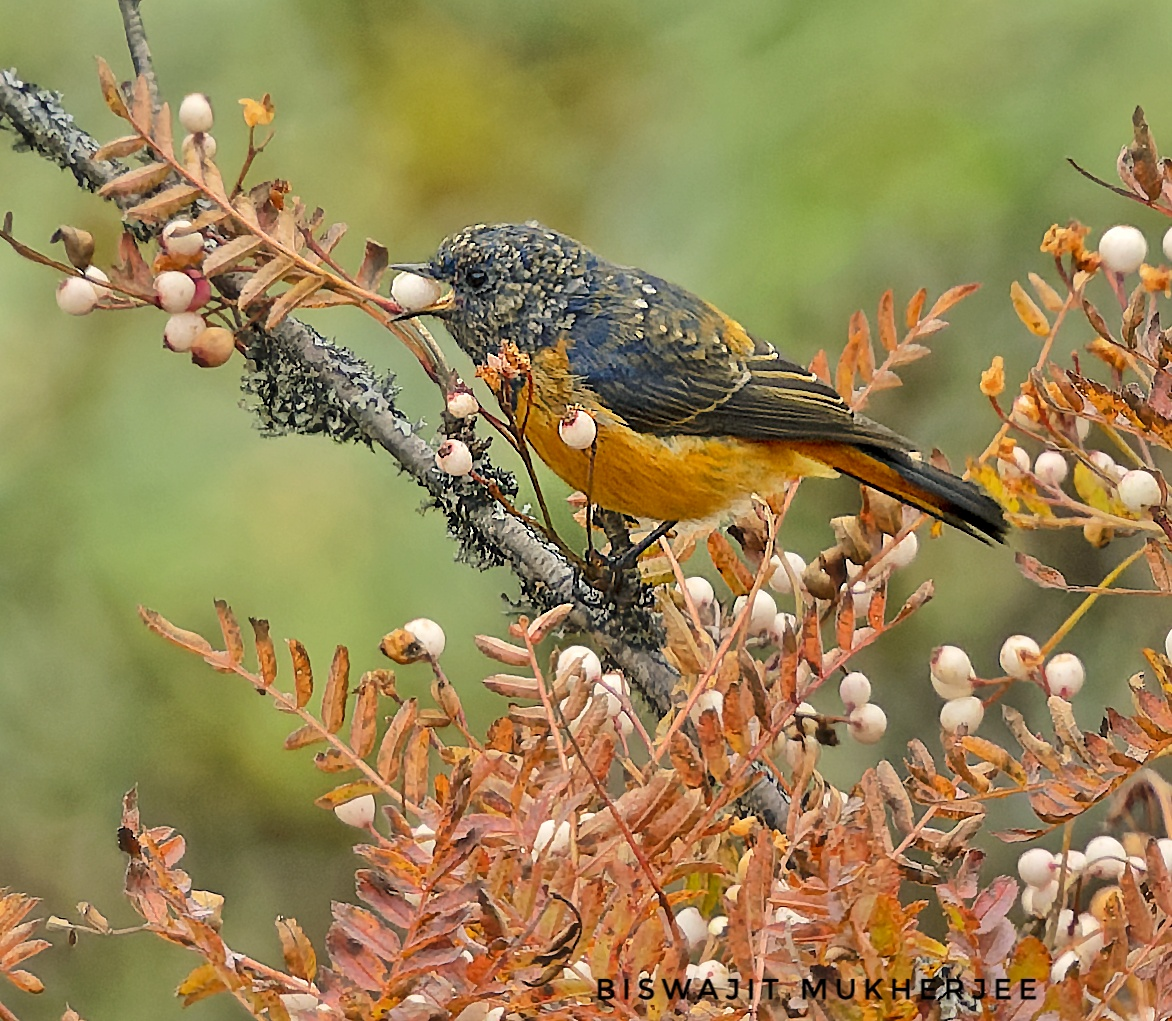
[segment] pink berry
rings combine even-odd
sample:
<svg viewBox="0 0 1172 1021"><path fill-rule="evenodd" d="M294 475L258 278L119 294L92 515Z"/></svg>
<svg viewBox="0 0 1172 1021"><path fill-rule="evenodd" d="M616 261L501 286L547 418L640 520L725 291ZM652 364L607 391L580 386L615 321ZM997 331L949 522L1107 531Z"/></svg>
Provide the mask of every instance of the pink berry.
<svg viewBox="0 0 1172 1021"><path fill-rule="evenodd" d="M473 393L469 389L458 386L446 396L446 407L449 414L456 418L463 419L474 417L479 411L479 404Z"/></svg>

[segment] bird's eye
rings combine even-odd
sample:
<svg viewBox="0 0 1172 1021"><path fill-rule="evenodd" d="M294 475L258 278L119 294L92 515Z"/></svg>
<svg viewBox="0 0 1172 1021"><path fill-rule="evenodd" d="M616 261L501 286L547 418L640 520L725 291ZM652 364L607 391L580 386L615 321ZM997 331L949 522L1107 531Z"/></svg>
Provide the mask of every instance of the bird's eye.
<svg viewBox="0 0 1172 1021"><path fill-rule="evenodd" d="M478 289L484 286L488 280L488 274L483 268L475 267L467 271L466 278L467 284L474 289Z"/></svg>

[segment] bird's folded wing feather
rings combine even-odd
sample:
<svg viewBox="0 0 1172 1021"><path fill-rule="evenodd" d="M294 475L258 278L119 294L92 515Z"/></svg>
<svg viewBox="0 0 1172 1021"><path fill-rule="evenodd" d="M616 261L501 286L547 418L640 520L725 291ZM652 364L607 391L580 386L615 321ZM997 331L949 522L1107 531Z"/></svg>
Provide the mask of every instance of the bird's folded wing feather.
<svg viewBox="0 0 1172 1021"><path fill-rule="evenodd" d="M913 444L876 423L855 415L837 392L800 365L782 358L771 345L752 337L712 306L664 281L641 274L640 283L650 281L655 290L633 307L629 300L601 301L578 312L569 353L569 369L597 398L599 405L620 416L630 428L644 433L728 436L757 440L840 441L908 451ZM615 291L629 295L633 289L625 285Z"/></svg>

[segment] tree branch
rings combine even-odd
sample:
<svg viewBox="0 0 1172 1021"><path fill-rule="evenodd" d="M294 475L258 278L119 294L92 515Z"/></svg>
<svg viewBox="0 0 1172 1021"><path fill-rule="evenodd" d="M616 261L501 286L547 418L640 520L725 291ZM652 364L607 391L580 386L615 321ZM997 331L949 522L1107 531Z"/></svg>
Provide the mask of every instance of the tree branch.
<svg viewBox="0 0 1172 1021"><path fill-rule="evenodd" d="M672 691L678 677L662 654L663 637L657 617L645 604L620 607L596 589L543 537L507 514L479 483L446 475L435 469L433 449L394 405L397 390L390 379L378 379L369 365L300 321L288 317L270 332L254 327L246 334L248 363L242 386L265 430L272 434L325 434L338 441L359 441L384 448L429 496L433 505L445 515L450 532L460 545L460 557L475 567L507 566L519 581L525 598L538 612L566 602L575 607L566 624L591 637L612 658L660 719L673 707ZM22 140L16 148L29 149L72 172L80 185L94 191L121 171L116 164L91 159L99 144L77 126L60 104L60 96L24 82L11 70L0 72L0 124L8 124ZM784 825L786 805L781 792L766 780L741 800L773 827ZM513 476L482 458L480 472L509 495L518 492ZM235 297L244 278L230 276L217 280L227 297Z"/></svg>
<svg viewBox="0 0 1172 1021"><path fill-rule="evenodd" d="M118 0L128 47L136 76L143 75L147 80L152 108L156 113L160 108L161 102L152 57L140 11L140 0Z"/></svg>

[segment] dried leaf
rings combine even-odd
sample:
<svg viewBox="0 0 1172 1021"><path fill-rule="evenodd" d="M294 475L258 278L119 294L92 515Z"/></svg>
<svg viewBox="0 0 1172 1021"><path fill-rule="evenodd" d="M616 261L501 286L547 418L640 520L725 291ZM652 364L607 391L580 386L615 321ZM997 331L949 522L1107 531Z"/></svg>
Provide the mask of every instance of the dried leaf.
<svg viewBox="0 0 1172 1021"><path fill-rule="evenodd" d="M98 56L97 60L99 80L104 100L112 113L119 117L129 120L129 112L127 108L120 88L112 70L103 58Z"/></svg>
<svg viewBox="0 0 1172 1021"><path fill-rule="evenodd" d="M202 656L215 653L210 643L199 634L178 628L156 612L140 605L138 609L140 618L149 629L173 644Z"/></svg>
<svg viewBox="0 0 1172 1021"><path fill-rule="evenodd" d="M420 729L408 740L403 763L403 786L404 796L407 800L420 805L428 795L428 778L430 735L426 729Z"/></svg>
<svg viewBox="0 0 1172 1021"><path fill-rule="evenodd" d="M708 535L707 548L714 565L734 596L745 595L753 586L753 576L746 566L740 561L728 540L721 532L714 530Z"/></svg>
<svg viewBox="0 0 1172 1021"><path fill-rule="evenodd" d="M295 703L298 708L304 708L312 697L313 689L312 669L307 651L301 642L295 639L287 639L286 643L289 649L293 664L295 684Z"/></svg>
<svg viewBox="0 0 1172 1021"><path fill-rule="evenodd" d="M294 268L295 262L292 257L277 256L255 271L252 276L240 291L237 303L239 308L243 311L250 304L262 296L267 290Z"/></svg>
<svg viewBox="0 0 1172 1021"><path fill-rule="evenodd" d="M1172 566L1162 548L1155 540L1149 539L1145 546L1145 554L1154 583L1161 592L1172 592Z"/></svg>
<svg viewBox="0 0 1172 1021"><path fill-rule="evenodd" d="M977 282L953 287L944 292L931 308L924 320L925 322L937 319L962 300L976 291L981 285Z"/></svg>
<svg viewBox="0 0 1172 1021"><path fill-rule="evenodd" d="M231 661L236 664L242 664L245 652L241 629L230 606L224 600L218 599L214 603L225 643L225 648Z"/></svg>
<svg viewBox="0 0 1172 1021"><path fill-rule="evenodd" d="M221 979L215 967L205 962L189 973L176 989L175 996L182 997L184 1006L188 1006L213 995L226 991L227 987Z"/></svg>
<svg viewBox="0 0 1172 1021"><path fill-rule="evenodd" d="M920 585L904 604L891 622L892 626L900 622L931 600L934 594L934 584L930 578Z"/></svg>
<svg viewBox="0 0 1172 1021"><path fill-rule="evenodd" d="M1143 107L1137 106L1132 115L1133 133L1133 140L1126 150L1131 173L1149 202L1159 198L1163 185L1163 176L1157 148L1145 118Z"/></svg>
<svg viewBox="0 0 1172 1021"><path fill-rule="evenodd" d="M388 267L389 257L387 249L381 243L369 238L366 240L363 260L355 278L357 285L367 291L377 292L380 282Z"/></svg>
<svg viewBox="0 0 1172 1021"><path fill-rule="evenodd" d="M898 337L894 313L894 300L892 290L888 289L882 294L879 302L877 319L880 342L883 348L888 351L894 350L898 345Z"/></svg>
<svg viewBox="0 0 1172 1021"><path fill-rule="evenodd" d="M316 952L295 918L278 917L275 922L286 967L290 974L311 983L316 976L317 966Z"/></svg>
<svg viewBox="0 0 1172 1021"><path fill-rule="evenodd" d="M702 755L708 772L719 782L724 782L731 771L723 735L720 728L720 721L715 709L709 708L701 713L697 726L697 732L700 742Z"/></svg>
<svg viewBox="0 0 1172 1021"><path fill-rule="evenodd" d="M905 342L889 355L887 362L888 367L896 367L911 363L924 357L931 353L931 349L920 344Z"/></svg>
<svg viewBox="0 0 1172 1021"><path fill-rule="evenodd" d="M349 652L345 645L337 645L322 698L322 722L328 732L335 733L341 728L345 715L349 681Z"/></svg>
<svg viewBox="0 0 1172 1021"><path fill-rule="evenodd" d="M202 194L201 189L182 183L166 189L127 210L124 216L144 222L156 222L167 219L199 198Z"/></svg>
<svg viewBox="0 0 1172 1021"><path fill-rule="evenodd" d="M530 661L528 650L492 636L482 635L475 635L474 641L478 649L488 657L504 664L514 666L530 666Z"/></svg>
<svg viewBox="0 0 1172 1021"><path fill-rule="evenodd" d="M572 612L574 608L572 603L563 603L541 614L529 624L526 632L529 641L535 645L539 643L552 631L561 626Z"/></svg>
<svg viewBox="0 0 1172 1021"><path fill-rule="evenodd" d="M168 103L162 102L153 119L153 138L156 146L166 155L174 156L171 111Z"/></svg>
<svg viewBox="0 0 1172 1021"><path fill-rule="evenodd" d="M374 750L377 733L377 713L379 694L379 686L376 678L369 671L361 679L358 686L350 732L350 744L357 757L364 758Z"/></svg>
<svg viewBox="0 0 1172 1021"><path fill-rule="evenodd" d="M290 734L285 738L283 746L285 750L293 751L322 741L326 739L319 726L312 724L305 724Z"/></svg>
<svg viewBox="0 0 1172 1021"><path fill-rule="evenodd" d="M1063 298L1038 274L1031 272L1028 277L1044 307L1051 312L1056 313L1062 310L1065 305Z"/></svg>
<svg viewBox="0 0 1172 1021"><path fill-rule="evenodd" d="M818 351L814 358L809 365L809 370L819 379L826 384L830 384L830 371L828 359L826 351L823 349Z"/></svg>
<svg viewBox="0 0 1172 1021"><path fill-rule="evenodd" d="M128 230L122 234L119 240L118 260L111 269L110 277L113 282L128 290L153 297L153 275L139 251L136 240Z"/></svg>
<svg viewBox="0 0 1172 1021"><path fill-rule="evenodd" d="M504 674L493 674L483 680L483 684L491 691L510 699L536 699L540 697L540 692L535 678Z"/></svg>
<svg viewBox="0 0 1172 1021"><path fill-rule="evenodd" d="M909 301L905 311L905 322L908 329L914 328L920 320L920 314L926 300L927 294L926 288L920 288Z"/></svg>
<svg viewBox="0 0 1172 1021"><path fill-rule="evenodd" d="M1024 325L1036 336L1045 337L1049 335L1050 325L1046 317L1018 282L1013 281L1010 288L1011 302L1016 313Z"/></svg>
<svg viewBox="0 0 1172 1021"><path fill-rule="evenodd" d="M413 730L418 713L418 699L412 698L404 702L397 711L382 739L376 759L376 769L380 777L388 783L394 782L399 773L403 753L408 737Z"/></svg>
<svg viewBox="0 0 1172 1021"><path fill-rule="evenodd" d="M315 799L314 806L329 810L365 795L378 793L380 789L378 785L369 780L360 780L347 783L333 789Z"/></svg>
<svg viewBox="0 0 1172 1021"><path fill-rule="evenodd" d="M235 238L215 248L204 260L203 271L207 277L211 277L232 269L262 245L261 239L247 234Z"/></svg>
<svg viewBox="0 0 1172 1021"><path fill-rule="evenodd" d="M1024 576L1044 588L1051 588L1065 590L1069 587L1063 575L1054 568L1046 566L1034 557L1019 552L1015 556L1015 560L1019 569Z"/></svg>
<svg viewBox="0 0 1172 1021"><path fill-rule="evenodd" d="M253 628L257 654L259 670L266 687L271 686L277 678L277 665L275 651L270 632L269 621L250 617L250 622Z"/></svg>
<svg viewBox="0 0 1172 1021"><path fill-rule="evenodd" d="M154 163L132 169L111 180L100 188L98 194L106 198L143 194L152 191L164 182L171 173L171 167L165 163Z"/></svg>
<svg viewBox="0 0 1172 1021"><path fill-rule="evenodd" d="M265 330L272 330L292 311L314 295L325 284L325 278L311 275L302 278L276 298L265 321Z"/></svg>

